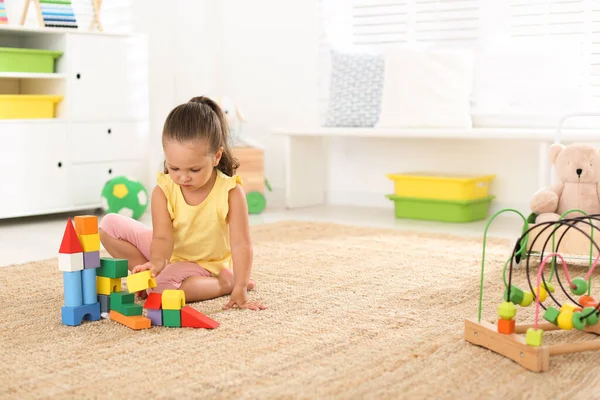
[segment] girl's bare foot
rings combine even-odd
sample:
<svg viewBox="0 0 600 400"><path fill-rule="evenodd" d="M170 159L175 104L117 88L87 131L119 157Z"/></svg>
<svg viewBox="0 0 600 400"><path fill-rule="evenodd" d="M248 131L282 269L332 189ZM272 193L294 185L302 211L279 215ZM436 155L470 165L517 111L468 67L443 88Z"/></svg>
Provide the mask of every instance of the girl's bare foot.
<svg viewBox="0 0 600 400"><path fill-rule="evenodd" d="M248 289L249 290L251 290L255 288L256 284L254 280L250 279L249 278Z"/></svg>

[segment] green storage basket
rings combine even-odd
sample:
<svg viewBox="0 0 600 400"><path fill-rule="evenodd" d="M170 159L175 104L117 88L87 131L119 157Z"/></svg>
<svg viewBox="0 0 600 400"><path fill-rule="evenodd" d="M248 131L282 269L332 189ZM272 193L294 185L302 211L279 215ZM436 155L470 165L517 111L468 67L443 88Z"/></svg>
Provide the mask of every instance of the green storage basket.
<svg viewBox="0 0 600 400"><path fill-rule="evenodd" d="M0 72L16 72L39 73L55 73L55 60L62 56L63 52L57 51L36 49L16 48L12 48L0 47Z"/></svg>
<svg viewBox="0 0 600 400"><path fill-rule="evenodd" d="M391 194L385 196L395 202L395 214L397 218L401 218L436 221L451 222L468 222L484 219L488 216L489 205L495 196L489 196L481 199L469 200L443 200L424 198L403 197Z"/></svg>

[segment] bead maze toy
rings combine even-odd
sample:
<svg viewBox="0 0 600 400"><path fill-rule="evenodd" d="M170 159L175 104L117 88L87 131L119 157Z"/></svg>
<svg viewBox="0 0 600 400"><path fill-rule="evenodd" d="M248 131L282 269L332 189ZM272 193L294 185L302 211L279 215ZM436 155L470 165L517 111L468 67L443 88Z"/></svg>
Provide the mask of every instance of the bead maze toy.
<svg viewBox="0 0 600 400"><path fill-rule="evenodd" d="M518 211L513 209L503 209L494 214L488 222L484 233L478 319L465 319L464 337L467 342L484 347L512 360L529 370L536 372L548 371L552 356L600 349L600 341L597 337L591 340L569 343L545 344L543 340L544 333L558 330L569 331L575 329L600 336L600 303L591 295L592 283L591 277L600 259L600 249L593 238L593 228L590 235L581 226L591 227L600 223L600 215L586 215L582 210L570 210L564 213L559 220L539 223L530 228L528 219ZM522 234L516 243L510 256L504 265L503 278L505 289L498 308L498 318L496 324L481 320L482 306L483 283L487 234L491 222L500 214L506 212L514 212L520 215L523 220ZM584 277L572 277L564 257L559 251L561 242L569 230L575 230L588 238L590 247L589 268ZM525 270L529 291L524 291L513 283L513 264L520 262L525 264ZM535 309L533 324L516 324L517 307L526 308L532 305ZM534 245L540 238L543 242L539 254L528 251L529 244ZM575 211L585 215L569 218L565 216ZM540 323L540 308L544 309L543 318L548 322ZM544 272L550 265L550 271L547 280ZM560 260L562 268L556 268L556 259ZM539 262L539 266L532 267L533 259ZM593 261L593 248L599 253ZM552 240L551 251L545 252ZM554 276L558 285L551 283ZM544 304L551 299L554 304ZM507 280L506 271L509 264Z"/></svg>
<svg viewBox="0 0 600 400"><path fill-rule="evenodd" d="M58 261L59 270L63 272L64 304L61 309L62 325L79 326L85 321L99 321L102 316L135 330L147 329L153 326L203 328L213 329L219 326L218 322L185 304L185 293L181 290L166 290L161 294L151 292L143 306L135 303L135 292L142 291L156 286L156 281L149 270L129 275L127 259L100 257L100 241L98 229L98 217L91 215L74 217L75 227L70 217L67 222L59 250ZM122 290L122 279L126 279L127 291ZM145 308L146 316L142 315Z"/></svg>

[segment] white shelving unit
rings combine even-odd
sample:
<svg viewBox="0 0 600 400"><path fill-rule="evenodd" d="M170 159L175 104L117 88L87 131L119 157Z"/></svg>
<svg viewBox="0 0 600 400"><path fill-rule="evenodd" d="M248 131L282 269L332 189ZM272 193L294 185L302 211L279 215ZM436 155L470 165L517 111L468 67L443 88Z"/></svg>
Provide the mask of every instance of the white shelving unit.
<svg viewBox="0 0 600 400"><path fill-rule="evenodd" d="M86 32L64 29L0 26L0 47L14 47L63 51L63 55L56 61L55 73L38 73L0 72L0 94L48 94L64 96L57 106L55 119L0 119L0 168L4 173L4 181L0 186L0 219L99 208L101 191L106 181L116 176L127 175L148 185L148 146L149 124L147 41L145 36Z"/></svg>

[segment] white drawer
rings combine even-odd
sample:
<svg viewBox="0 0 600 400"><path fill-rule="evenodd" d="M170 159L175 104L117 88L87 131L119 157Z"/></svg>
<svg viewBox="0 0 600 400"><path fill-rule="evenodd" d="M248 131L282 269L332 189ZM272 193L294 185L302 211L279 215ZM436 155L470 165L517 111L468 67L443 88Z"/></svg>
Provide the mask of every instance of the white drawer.
<svg viewBox="0 0 600 400"><path fill-rule="evenodd" d="M134 161L132 162L113 162L73 165L70 167L70 186L71 202L76 205L99 205L101 202L101 193L104 186L109 180L115 177L123 175L139 181L144 182L146 178L147 170L145 161Z"/></svg>
<svg viewBox="0 0 600 400"><path fill-rule="evenodd" d="M68 206L68 154L66 150L67 138L67 125L59 123L33 123L29 124L0 122L0 170L4 172L3 181L0 187L0 217L25 213L62 208Z"/></svg>
<svg viewBox="0 0 600 400"><path fill-rule="evenodd" d="M70 149L71 159L73 163L86 163L104 161L131 160L137 160L147 158L148 152L148 131L146 123L71 123L69 151Z"/></svg>

